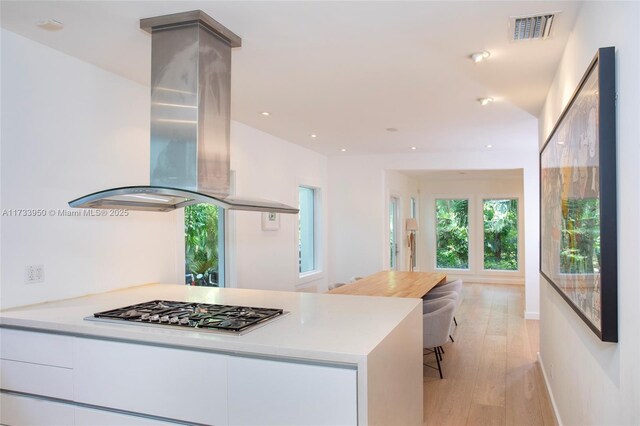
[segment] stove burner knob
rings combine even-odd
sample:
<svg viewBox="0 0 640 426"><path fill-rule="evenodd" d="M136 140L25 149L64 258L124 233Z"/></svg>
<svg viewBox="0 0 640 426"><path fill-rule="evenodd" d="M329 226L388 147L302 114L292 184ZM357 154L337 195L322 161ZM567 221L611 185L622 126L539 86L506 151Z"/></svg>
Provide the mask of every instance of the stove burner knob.
<svg viewBox="0 0 640 426"><path fill-rule="evenodd" d="M185 317L183 319L182 317L179 321L180 324L188 325L189 323L189 318Z"/></svg>
<svg viewBox="0 0 640 426"><path fill-rule="evenodd" d="M160 319L159 315L157 314L150 316L149 320L153 322L158 322Z"/></svg>
<svg viewBox="0 0 640 426"><path fill-rule="evenodd" d="M169 316L167 315L163 315L165 316L160 317L160 322L163 322L168 323L169 321Z"/></svg>
<svg viewBox="0 0 640 426"><path fill-rule="evenodd" d="M169 323L174 324L178 323L179 319L180 318L173 316L175 317L170 317L169 319Z"/></svg>
<svg viewBox="0 0 640 426"><path fill-rule="evenodd" d="M141 315L141 320L149 320L150 314L146 313Z"/></svg>

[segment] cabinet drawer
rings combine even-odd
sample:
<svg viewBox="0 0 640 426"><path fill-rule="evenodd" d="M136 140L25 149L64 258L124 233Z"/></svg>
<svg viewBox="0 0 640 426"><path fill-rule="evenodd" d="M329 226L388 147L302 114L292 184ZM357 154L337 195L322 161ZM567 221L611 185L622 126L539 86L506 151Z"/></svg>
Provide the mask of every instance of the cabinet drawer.
<svg viewBox="0 0 640 426"><path fill-rule="evenodd" d="M190 422L219 425L227 425L227 356L193 351L126 343L77 338L74 345L74 385L76 401L89 404Z"/></svg>
<svg viewBox="0 0 640 426"><path fill-rule="evenodd" d="M71 369L9 360L0 360L0 388L8 390L58 398L60 399L73 400L73 370Z"/></svg>
<svg viewBox="0 0 640 426"><path fill-rule="evenodd" d="M0 358L9 360L26 362L61 367L71 368L73 361L73 338L68 336L0 328Z"/></svg>
<svg viewBox="0 0 640 426"><path fill-rule="evenodd" d="M0 424L14 426L68 426L74 424L74 407L71 405L33 398L22 396L0 393Z"/></svg>
<svg viewBox="0 0 640 426"><path fill-rule="evenodd" d="M297 426L308 425L320 426L357 425L357 371L353 369L236 357L230 357L228 378L229 418L229 425L293 425Z"/></svg>

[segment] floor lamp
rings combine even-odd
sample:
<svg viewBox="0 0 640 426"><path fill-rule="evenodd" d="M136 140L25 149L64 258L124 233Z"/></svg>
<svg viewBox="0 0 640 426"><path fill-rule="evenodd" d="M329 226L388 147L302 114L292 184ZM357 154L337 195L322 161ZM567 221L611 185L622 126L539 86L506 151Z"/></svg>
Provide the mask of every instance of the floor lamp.
<svg viewBox="0 0 640 426"><path fill-rule="evenodd" d="M406 221L406 231L409 233L408 238L408 245L410 252L410 260L409 271L413 272L416 262L415 255L416 247L415 238L415 234L418 229L418 226L416 218L407 218Z"/></svg>

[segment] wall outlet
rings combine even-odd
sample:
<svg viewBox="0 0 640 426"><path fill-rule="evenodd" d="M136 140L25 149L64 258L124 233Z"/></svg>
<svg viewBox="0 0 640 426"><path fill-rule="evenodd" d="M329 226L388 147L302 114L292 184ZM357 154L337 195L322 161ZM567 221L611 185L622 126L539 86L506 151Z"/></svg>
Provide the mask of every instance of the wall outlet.
<svg viewBox="0 0 640 426"><path fill-rule="evenodd" d="M550 369L549 367L550 371L549 370L550 379L553 380L554 378L554 367L553 363L550 363Z"/></svg>
<svg viewBox="0 0 640 426"><path fill-rule="evenodd" d="M25 267L25 273L24 280L26 284L39 283L44 282L44 265L29 265Z"/></svg>

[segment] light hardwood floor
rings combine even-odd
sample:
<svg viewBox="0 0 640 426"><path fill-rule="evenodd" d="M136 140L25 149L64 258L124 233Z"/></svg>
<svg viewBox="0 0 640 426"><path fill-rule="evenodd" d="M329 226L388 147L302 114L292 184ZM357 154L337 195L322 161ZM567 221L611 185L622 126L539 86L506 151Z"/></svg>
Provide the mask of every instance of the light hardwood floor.
<svg viewBox="0 0 640 426"><path fill-rule="evenodd" d="M548 426L557 425L537 359L539 336L538 321L524 320L524 287L503 285L464 284L464 300L456 315L458 326L454 332L455 343L446 343L443 365L444 380L440 380L437 371L427 367L423 368L424 386L424 424L429 426L450 425L543 425ZM425 356L425 362L435 362L432 356Z"/></svg>

